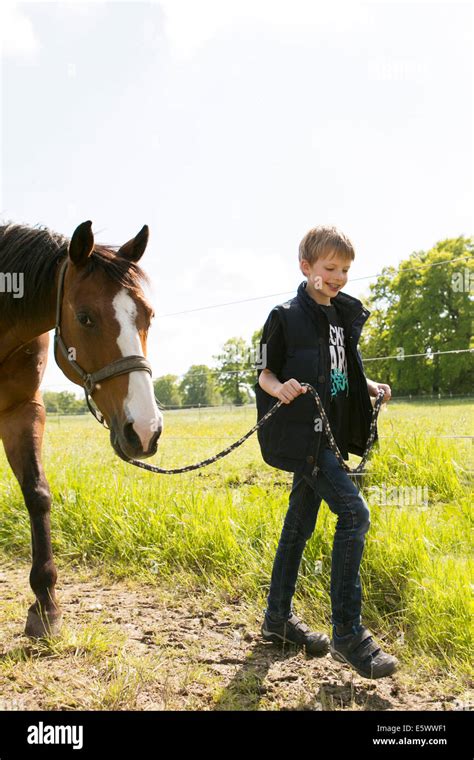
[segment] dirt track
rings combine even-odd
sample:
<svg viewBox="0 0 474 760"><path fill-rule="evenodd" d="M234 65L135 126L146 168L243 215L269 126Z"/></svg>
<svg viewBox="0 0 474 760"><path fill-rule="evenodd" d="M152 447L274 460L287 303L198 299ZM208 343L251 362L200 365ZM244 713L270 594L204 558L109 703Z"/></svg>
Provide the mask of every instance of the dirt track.
<svg viewBox="0 0 474 760"><path fill-rule="evenodd" d="M301 651L283 650L260 640L260 611L236 599L193 591L187 592L106 580L89 571L61 570L58 591L64 614L63 634L56 644L34 643L22 635L28 605L33 601L28 583L29 566L4 565L0 574L2 637L0 652L0 709L36 709L227 710L452 710L469 703L469 694L454 693L454 684L410 673L405 664L393 677L374 682L364 679L327 656L321 659L309 658Z"/></svg>

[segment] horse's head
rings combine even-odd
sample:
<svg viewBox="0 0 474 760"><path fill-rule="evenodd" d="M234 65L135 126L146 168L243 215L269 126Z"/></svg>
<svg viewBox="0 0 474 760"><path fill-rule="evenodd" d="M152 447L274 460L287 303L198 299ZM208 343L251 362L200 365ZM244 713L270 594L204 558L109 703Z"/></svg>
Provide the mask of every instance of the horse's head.
<svg viewBox="0 0 474 760"><path fill-rule="evenodd" d="M141 286L146 279L144 272L137 265L145 250L148 240L148 229L145 225L138 234L116 251L95 244L90 222L85 222L77 227L70 241L60 308L60 332L68 353L67 357L57 350L56 359L64 374L72 381L81 385L83 381L74 367L74 362L88 374L92 374L125 357L145 357L147 336L153 311L146 299ZM145 458L155 454L163 425L163 418L155 402L151 376L146 370L133 369L125 374L113 375L97 382L93 391L93 399L104 416L111 432L111 442L115 450L131 458Z"/></svg>

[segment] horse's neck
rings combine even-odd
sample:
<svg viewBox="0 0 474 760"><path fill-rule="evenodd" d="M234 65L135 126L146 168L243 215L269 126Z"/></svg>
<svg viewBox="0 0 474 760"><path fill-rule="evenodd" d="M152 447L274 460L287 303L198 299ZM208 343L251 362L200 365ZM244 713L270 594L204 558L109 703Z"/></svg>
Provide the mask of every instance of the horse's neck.
<svg viewBox="0 0 474 760"><path fill-rule="evenodd" d="M38 319L34 323L22 320L3 326L0 320L0 365L5 364L8 359L37 337L45 333L54 328L55 324L56 310L57 281L56 280L54 291L54 297L49 305L45 303L45 313Z"/></svg>

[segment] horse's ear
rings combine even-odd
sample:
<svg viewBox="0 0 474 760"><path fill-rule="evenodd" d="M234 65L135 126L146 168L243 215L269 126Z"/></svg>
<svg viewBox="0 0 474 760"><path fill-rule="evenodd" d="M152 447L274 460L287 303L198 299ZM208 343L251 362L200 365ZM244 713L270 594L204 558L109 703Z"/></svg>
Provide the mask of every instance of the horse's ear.
<svg viewBox="0 0 474 760"><path fill-rule="evenodd" d="M118 250L117 254L122 257L134 262L138 262L145 250L148 242L149 234L149 228L145 224L137 235L126 243Z"/></svg>
<svg viewBox="0 0 474 760"><path fill-rule="evenodd" d="M94 237L92 231L92 221L85 221L78 226L74 232L70 242L68 251L69 257L74 264L79 267L85 265L94 248Z"/></svg>

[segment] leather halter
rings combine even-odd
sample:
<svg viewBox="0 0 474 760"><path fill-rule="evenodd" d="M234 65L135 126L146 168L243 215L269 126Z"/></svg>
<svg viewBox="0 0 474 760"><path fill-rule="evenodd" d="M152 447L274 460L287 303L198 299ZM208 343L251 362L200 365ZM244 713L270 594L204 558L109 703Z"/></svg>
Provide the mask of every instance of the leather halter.
<svg viewBox="0 0 474 760"><path fill-rule="evenodd" d="M102 368L92 373L86 372L75 360L71 358L70 351L62 339L60 323L64 284L64 279L68 263L67 257L62 265L59 273L57 295L55 331L54 336L54 355L56 360L56 351L58 347L75 372L79 375L82 381L86 400L89 409L93 415L104 427L108 428L103 415L100 411L92 406L91 397L94 391L103 380L135 371L145 371L152 375L152 366L144 356L132 355L115 360Z"/></svg>

